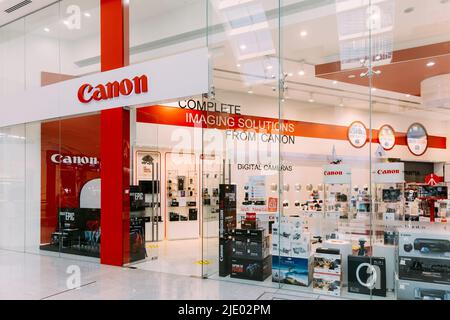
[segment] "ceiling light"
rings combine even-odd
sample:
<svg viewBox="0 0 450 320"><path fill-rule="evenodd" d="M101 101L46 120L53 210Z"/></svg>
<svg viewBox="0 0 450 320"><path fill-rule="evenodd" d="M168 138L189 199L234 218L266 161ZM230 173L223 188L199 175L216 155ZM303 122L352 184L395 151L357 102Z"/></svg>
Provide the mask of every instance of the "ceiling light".
<svg viewBox="0 0 450 320"><path fill-rule="evenodd" d="M305 71L303 70L301 70L297 73L301 76L304 76L305 75Z"/></svg>
<svg viewBox="0 0 450 320"><path fill-rule="evenodd" d="M45 26L44 31L48 33L49 31L50 33L50 30L47 26L46 28Z"/></svg>
<svg viewBox="0 0 450 320"><path fill-rule="evenodd" d="M377 91L377 88L372 88L371 91L373 92Z"/></svg>
<svg viewBox="0 0 450 320"><path fill-rule="evenodd" d="M241 67L241 64L236 64L236 67L239 68Z"/></svg>
<svg viewBox="0 0 450 320"><path fill-rule="evenodd" d="M312 93L310 93L310 96L308 100L309 103L314 103L315 101Z"/></svg>
<svg viewBox="0 0 450 320"><path fill-rule="evenodd" d="M377 61L381 60L381 55L377 55L375 58L376 62Z"/></svg>
<svg viewBox="0 0 450 320"><path fill-rule="evenodd" d="M68 25L69 25L69 21L67 20L63 20L63 24Z"/></svg>
<svg viewBox="0 0 450 320"><path fill-rule="evenodd" d="M249 89L251 90L248 90L248 94L253 94L253 90Z"/></svg>
<svg viewBox="0 0 450 320"><path fill-rule="evenodd" d="M431 67L435 66L436 63L433 61L431 61L426 64L427 67Z"/></svg>
<svg viewBox="0 0 450 320"><path fill-rule="evenodd" d="M337 79L336 81L335 79L333 82L333 85L337 85L338 83Z"/></svg>
<svg viewBox="0 0 450 320"><path fill-rule="evenodd" d="M377 70L373 72L376 74L379 75L383 72L381 70Z"/></svg>
<svg viewBox="0 0 450 320"><path fill-rule="evenodd" d="M340 101L339 107L344 107L345 105L344 104L344 100L342 97Z"/></svg>
<svg viewBox="0 0 450 320"><path fill-rule="evenodd" d="M268 70L274 69L273 68L273 66L271 65L269 65L265 68Z"/></svg>
<svg viewBox="0 0 450 320"><path fill-rule="evenodd" d="M243 51L247 49L247 46L245 44L241 44L243 45L240 45L240 49Z"/></svg>
<svg viewBox="0 0 450 320"><path fill-rule="evenodd" d="M349 77L347 78L352 79L356 78L356 76L352 74L352 75L347 76Z"/></svg>
<svg viewBox="0 0 450 320"><path fill-rule="evenodd" d="M288 73L287 75L290 77L294 76L293 75L293 73Z"/></svg>
<svg viewBox="0 0 450 320"><path fill-rule="evenodd" d="M406 94L405 96L408 98L412 97L411 96L411 94Z"/></svg>
<svg viewBox="0 0 450 320"><path fill-rule="evenodd" d="M306 37L308 34L309 33L305 30L304 30L300 32L300 36L302 37Z"/></svg>
<svg viewBox="0 0 450 320"><path fill-rule="evenodd" d="M88 12L85 12L84 15L85 17L90 18L91 16L92 15Z"/></svg>

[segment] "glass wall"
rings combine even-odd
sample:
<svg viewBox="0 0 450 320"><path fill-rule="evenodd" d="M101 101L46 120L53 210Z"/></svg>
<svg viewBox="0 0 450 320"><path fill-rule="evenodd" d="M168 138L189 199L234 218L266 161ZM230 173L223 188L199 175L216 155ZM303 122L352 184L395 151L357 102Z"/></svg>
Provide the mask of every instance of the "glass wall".
<svg viewBox="0 0 450 320"><path fill-rule="evenodd" d="M222 123L223 146L216 147L226 164L225 181L236 195L234 204L231 193L220 201L231 201L220 218L219 247L206 240L204 255L219 262L206 269L206 275L230 281L252 280L254 284L280 287L294 295L310 294L361 299L448 299L449 286L447 269L432 271L434 263L448 264L449 233L446 228L448 193L444 166L449 160L447 147L448 128L445 60L450 53L446 48L449 35L447 2L393 1L256 1L209 1L208 22L208 43L211 59L210 100L222 104L240 105L239 112L233 114L233 120ZM204 149L211 145L207 137L213 130L204 131ZM279 125L270 133L271 120ZM271 255L271 265L264 261Z"/></svg>
<svg viewBox="0 0 450 320"><path fill-rule="evenodd" d="M23 252L58 255L62 252L99 258L99 223L100 215L99 176L100 129L99 114L68 119L56 119L19 125L1 129L1 140L2 156L0 177L2 205L0 212L1 221L0 248ZM0 28L0 97L6 98L59 82L88 74L100 70L100 22L99 1L77 0L59 2L6 25Z"/></svg>

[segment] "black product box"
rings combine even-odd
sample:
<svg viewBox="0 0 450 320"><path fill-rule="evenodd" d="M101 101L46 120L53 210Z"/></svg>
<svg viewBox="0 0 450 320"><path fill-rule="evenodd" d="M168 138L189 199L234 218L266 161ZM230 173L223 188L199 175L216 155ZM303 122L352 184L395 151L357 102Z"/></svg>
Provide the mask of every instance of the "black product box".
<svg viewBox="0 0 450 320"><path fill-rule="evenodd" d="M219 241L219 276L221 277L225 277L231 274L231 268L232 244L232 239L220 238Z"/></svg>
<svg viewBox="0 0 450 320"><path fill-rule="evenodd" d="M414 257L399 257L399 278L403 280L407 280L431 283L442 284L450 284L450 260L446 259L438 259Z"/></svg>
<svg viewBox="0 0 450 320"><path fill-rule="evenodd" d="M232 231L232 235L237 239L250 239L250 241L254 241L263 242L267 235L267 231L264 229L235 229L233 230Z"/></svg>
<svg viewBox="0 0 450 320"><path fill-rule="evenodd" d="M231 261L231 277L235 278L259 281L263 281L269 277L272 273L272 259L270 255L262 260L257 260L238 258L233 258Z"/></svg>
<svg viewBox="0 0 450 320"><path fill-rule="evenodd" d="M348 291L354 293L386 297L386 263L385 258L362 256L356 256L348 255Z"/></svg>
<svg viewBox="0 0 450 320"><path fill-rule="evenodd" d="M267 235L263 242L257 241L251 241L251 239L247 239L243 237L233 238L233 258L241 258L257 260L261 260L265 258L270 255L270 239Z"/></svg>
<svg viewBox="0 0 450 320"><path fill-rule="evenodd" d="M197 209L189 209L189 221L196 221L198 218L198 213Z"/></svg>
<svg viewBox="0 0 450 320"><path fill-rule="evenodd" d="M246 230L257 229L258 223L257 225L257 220L250 220L246 219L241 222L241 228Z"/></svg>

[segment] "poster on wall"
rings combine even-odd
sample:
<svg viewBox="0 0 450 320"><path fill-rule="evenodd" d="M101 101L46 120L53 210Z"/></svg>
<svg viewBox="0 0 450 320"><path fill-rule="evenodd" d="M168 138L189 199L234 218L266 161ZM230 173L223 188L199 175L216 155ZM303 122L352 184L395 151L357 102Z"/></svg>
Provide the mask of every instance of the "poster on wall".
<svg viewBox="0 0 450 320"><path fill-rule="evenodd" d="M405 183L405 167L404 163L378 163L374 164L373 171L372 171L374 183Z"/></svg>
<svg viewBox="0 0 450 320"><path fill-rule="evenodd" d="M358 121L355 121L349 126L347 136L350 143L356 148L360 148L364 147L367 142L367 130L365 126L362 122Z"/></svg>
<svg viewBox="0 0 450 320"><path fill-rule="evenodd" d="M387 151L391 150L395 147L396 143L396 138L394 129L389 125L385 125L380 128L379 132L378 137L379 142L383 149Z"/></svg>
<svg viewBox="0 0 450 320"><path fill-rule="evenodd" d="M411 125L408 130L406 135L407 139L407 144L408 148L413 155L419 156L423 155L427 151L428 145L428 135L426 130L424 126L418 123L414 123L416 124Z"/></svg>
<svg viewBox="0 0 450 320"><path fill-rule="evenodd" d="M136 151L136 167L137 181L143 181L141 180L148 181L154 179L153 174L156 175L153 171L154 164L158 163L158 155L153 152L147 151Z"/></svg>
<svg viewBox="0 0 450 320"><path fill-rule="evenodd" d="M328 165L324 167L324 183L327 184L351 184L351 167L347 165L343 165L339 164L340 165Z"/></svg>

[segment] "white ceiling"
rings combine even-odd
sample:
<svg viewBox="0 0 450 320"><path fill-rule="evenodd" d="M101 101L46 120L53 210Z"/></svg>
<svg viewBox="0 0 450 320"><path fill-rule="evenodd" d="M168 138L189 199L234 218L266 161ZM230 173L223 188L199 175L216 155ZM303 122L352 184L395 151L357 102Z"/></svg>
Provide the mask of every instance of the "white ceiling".
<svg viewBox="0 0 450 320"><path fill-rule="evenodd" d="M4 25L10 22L20 18L44 7L52 3L57 2L54 0L31 0L33 2L11 13L6 13L5 10L19 3L23 2L23 0L0 0L0 26Z"/></svg>
<svg viewBox="0 0 450 320"><path fill-rule="evenodd" d="M330 81L314 77L313 65L327 62L340 60L340 49L337 12L335 3L324 0L283 0L283 7L306 5L296 11L282 10L281 28L281 39L279 39L279 23L277 16L267 17L268 31L265 35L269 38L275 54L283 55L283 70L293 74L288 79L289 99L307 101L310 93L315 93L315 101L330 104L338 104L343 97L345 106L360 108L368 108L367 97L369 93L367 88L343 84L334 84ZM393 25L391 34L394 50L409 48L439 42L450 41L450 1L434 0L381 0L394 4ZM26 18L26 28L28 32L66 40L97 36L99 32L99 0L64 0L59 4L38 12ZM235 66L240 62L236 50L234 40L226 34L211 36L210 46L216 48L213 61L217 77L217 85L233 90L245 92L249 90L247 78L242 75L244 68ZM186 12L186 19L205 19L203 12L192 12L192 6L205 0L166 0L162 1L140 0L130 0L130 18L134 24L165 16L169 19L175 11ZM439 116L450 120L450 113L438 114L433 111L424 114L420 107L420 99L413 97L406 98L395 93L378 91L374 94L378 100L375 110L399 113L406 112L410 114L433 117ZM0 26L45 6L55 0L37 0L14 13L9 15L4 13L4 9L22 0L0 0ZM78 4L84 12L89 12L92 16L82 19L82 28L78 30L69 30L61 23L66 15L65 8L71 4ZM254 0L247 2L258 7L264 14L268 14L276 8L279 0ZM269 80L256 85L251 88L255 94L274 95L272 88L274 82ZM209 25L227 24L226 17L219 15L215 6L210 6ZM310 69L305 76L299 76L298 72L301 68ZM299 36L303 29L309 34L304 37ZM407 8L413 8L412 12L404 13ZM17 28L23 28L23 23L17 23ZM45 32L43 28L50 28L52 32ZM178 45L182 44L185 39L180 39Z"/></svg>

